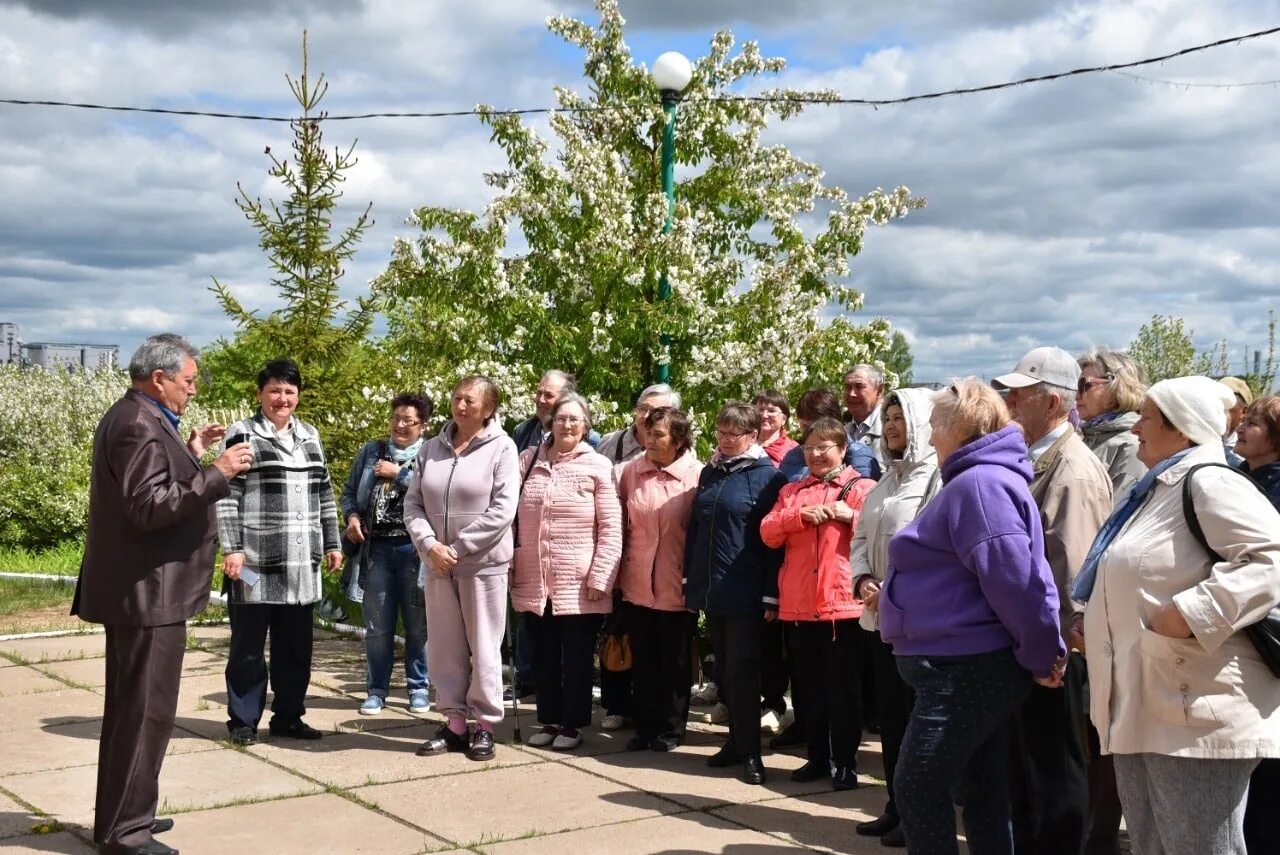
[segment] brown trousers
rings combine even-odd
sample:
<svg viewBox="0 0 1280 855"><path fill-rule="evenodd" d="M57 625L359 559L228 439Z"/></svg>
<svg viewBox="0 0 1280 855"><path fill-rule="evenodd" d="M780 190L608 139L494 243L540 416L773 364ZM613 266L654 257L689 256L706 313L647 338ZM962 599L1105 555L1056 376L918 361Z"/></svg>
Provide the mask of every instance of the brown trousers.
<svg viewBox="0 0 1280 855"><path fill-rule="evenodd" d="M175 720L186 633L184 622L154 627L106 626L106 679L104 711L100 741L95 816L94 839L105 853L140 846L152 840L151 828L158 802L158 778Z"/></svg>

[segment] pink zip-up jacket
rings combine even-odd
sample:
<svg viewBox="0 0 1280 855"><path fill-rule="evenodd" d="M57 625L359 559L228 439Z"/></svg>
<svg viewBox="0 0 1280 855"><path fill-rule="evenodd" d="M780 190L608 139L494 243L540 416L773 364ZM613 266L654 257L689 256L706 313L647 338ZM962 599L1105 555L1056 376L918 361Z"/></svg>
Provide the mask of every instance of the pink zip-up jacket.
<svg viewBox="0 0 1280 855"><path fill-rule="evenodd" d="M703 466L690 451L662 469L643 455L621 466L618 487L624 518L625 534L620 583L623 599L635 605L662 611L686 611L683 589L684 556L687 530L694 498Z"/></svg>
<svg viewBox="0 0 1280 855"><path fill-rule="evenodd" d="M861 476L851 467L847 467L829 483L810 475L783 488L774 507L761 521L761 538L770 547L785 546L786 550L778 581L780 619L788 621L828 621L858 619L863 611L863 603L853 596L850 557L850 544L866 496L877 482ZM801 518L801 510L808 506L830 504L836 500L842 488L853 479L857 479L843 501L855 511L849 523L828 521L816 526Z"/></svg>
<svg viewBox="0 0 1280 855"><path fill-rule="evenodd" d="M526 450L520 456L520 472L526 473L517 513L518 540L511 572L511 598L515 610L542 614L549 597L554 615L607 614L612 610L612 596L592 601L587 598L587 588L612 593L622 550L623 531L621 510L610 461L583 442L551 463L546 445ZM531 456L539 455L530 469Z"/></svg>

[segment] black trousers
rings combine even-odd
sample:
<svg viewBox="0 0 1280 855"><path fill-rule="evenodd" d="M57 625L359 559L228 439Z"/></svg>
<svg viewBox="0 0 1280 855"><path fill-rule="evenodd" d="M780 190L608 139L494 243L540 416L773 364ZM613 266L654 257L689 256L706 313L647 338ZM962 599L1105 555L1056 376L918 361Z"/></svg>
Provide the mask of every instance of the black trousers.
<svg viewBox="0 0 1280 855"><path fill-rule="evenodd" d="M1089 788L1083 723L1085 719L1084 691L1086 663L1080 654L1072 652L1062 687L1053 690L1033 684L1028 697L1014 714L1011 729L1011 795L1015 850L1020 855L1081 855L1089 829Z"/></svg>
<svg viewBox="0 0 1280 855"><path fill-rule="evenodd" d="M787 631L796 664L795 670L796 684L802 691L803 703L797 707L797 714L803 720L808 741L808 759L817 763L830 762L838 767L856 770L857 754L862 732L861 675L863 671L865 633L855 619L834 621L810 621L788 622Z"/></svg>
<svg viewBox="0 0 1280 855"><path fill-rule="evenodd" d="M787 701L785 695L791 682L791 663L786 646L783 622L775 621L764 623L762 634L761 669L762 697L761 711L773 710L781 717L787 708Z"/></svg>
<svg viewBox="0 0 1280 855"><path fill-rule="evenodd" d="M762 614L748 617L727 617L707 616L707 626L720 675L719 688L721 700L729 707L730 746L741 756L758 756L761 752L760 713L761 684L760 673L761 638L765 622Z"/></svg>
<svg viewBox="0 0 1280 855"><path fill-rule="evenodd" d="M889 798L884 813L895 818L899 816L894 794L895 773L903 739L914 701L914 693L903 680L898 670L892 646L882 641L877 631L871 634L871 659L874 669L877 692L876 697L878 718L881 730L882 756Z"/></svg>
<svg viewBox="0 0 1280 855"><path fill-rule="evenodd" d="M1266 758L1259 763L1251 777L1244 822L1244 833L1248 855L1261 855L1280 852L1280 759Z"/></svg>
<svg viewBox="0 0 1280 855"><path fill-rule="evenodd" d="M311 675L313 644L313 604L301 605L228 603L228 610L231 626L231 640L225 673L228 695L228 730L246 726L256 730L264 712L268 682L273 693L272 721L284 724L301 719L305 713L305 698ZM264 658L267 633L271 636L269 662Z"/></svg>
<svg viewBox="0 0 1280 855"><path fill-rule="evenodd" d="M158 803L158 779L175 720L186 635L185 622L154 627L106 626L106 675L104 711L100 741L95 807L94 838L104 852L120 851L152 841L150 829Z"/></svg>
<svg viewBox="0 0 1280 855"><path fill-rule="evenodd" d="M591 722L594 654L604 615L596 614L570 615L553 615L549 601L542 616L526 612L526 629L531 635L535 652L535 676L537 687L537 713L539 723L577 729L587 726Z"/></svg>
<svg viewBox="0 0 1280 855"><path fill-rule="evenodd" d="M631 674L633 687L632 718L637 735L649 740L660 735L683 740L685 734L693 675L691 649L696 617L688 611L664 611L624 603L625 623L630 634L633 663Z"/></svg>

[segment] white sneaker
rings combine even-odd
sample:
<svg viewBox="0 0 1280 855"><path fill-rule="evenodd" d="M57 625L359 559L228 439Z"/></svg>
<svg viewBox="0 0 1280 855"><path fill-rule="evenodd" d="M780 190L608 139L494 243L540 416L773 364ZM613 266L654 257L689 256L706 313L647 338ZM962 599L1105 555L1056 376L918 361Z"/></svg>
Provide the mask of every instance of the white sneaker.
<svg viewBox="0 0 1280 855"><path fill-rule="evenodd" d="M532 747L537 747L544 748L550 746L557 737L558 733L558 729L553 726L543 726L542 728L531 735L527 740L527 744Z"/></svg>
<svg viewBox="0 0 1280 855"><path fill-rule="evenodd" d="M760 727L762 734L771 735L775 735L781 732L782 727L781 720L777 713L773 709L769 709L761 716Z"/></svg>
<svg viewBox="0 0 1280 855"><path fill-rule="evenodd" d="M717 724L726 722L729 717L728 707L722 703L718 703L707 712L693 714L698 722Z"/></svg>
<svg viewBox="0 0 1280 855"><path fill-rule="evenodd" d="M557 734L551 744L552 749L558 751L567 751L575 749L580 746L583 740L581 732L579 731L571 736L563 732Z"/></svg>
<svg viewBox="0 0 1280 855"><path fill-rule="evenodd" d="M717 686L713 683L706 683L695 686L691 693L691 704L701 706L707 706L716 704L719 700Z"/></svg>
<svg viewBox="0 0 1280 855"><path fill-rule="evenodd" d="M628 722L624 716L618 715L605 715L601 721L600 726L603 731L617 731L622 729L627 726Z"/></svg>

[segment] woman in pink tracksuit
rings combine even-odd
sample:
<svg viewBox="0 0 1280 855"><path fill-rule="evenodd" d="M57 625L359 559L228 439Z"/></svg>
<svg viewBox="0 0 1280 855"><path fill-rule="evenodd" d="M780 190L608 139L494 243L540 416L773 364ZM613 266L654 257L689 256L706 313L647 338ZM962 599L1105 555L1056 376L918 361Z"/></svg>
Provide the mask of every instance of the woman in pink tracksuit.
<svg viewBox="0 0 1280 855"><path fill-rule="evenodd" d="M620 470L618 491L622 502L625 534L620 583L625 621L630 636L633 659L633 719L636 733L626 745L628 750L670 751L683 741L689 704L692 667L691 651L696 615L686 609L683 591L684 559L687 528L702 466L692 453L692 430L687 416L677 408L661 407L646 416L646 449L644 455L626 463Z"/></svg>
<svg viewBox="0 0 1280 855"><path fill-rule="evenodd" d="M544 725L527 740L531 746L571 751L581 743L580 729L590 723L595 642L605 616L612 611L612 593L622 548L621 512L610 461L584 441L591 428L589 407L577 394L565 394L556 402L551 414L551 434L543 444L525 451L520 458L520 471L524 473L518 510L517 541L511 575L512 607L524 614L525 626L534 641L538 720Z"/></svg>

